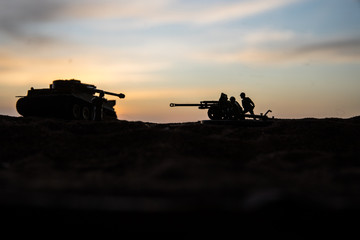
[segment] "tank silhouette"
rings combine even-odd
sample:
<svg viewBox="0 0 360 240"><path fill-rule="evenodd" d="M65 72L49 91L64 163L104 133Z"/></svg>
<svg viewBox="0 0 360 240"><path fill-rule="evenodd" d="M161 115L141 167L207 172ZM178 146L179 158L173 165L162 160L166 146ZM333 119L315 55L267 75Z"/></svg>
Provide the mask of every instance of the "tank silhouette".
<svg viewBox="0 0 360 240"><path fill-rule="evenodd" d="M266 115L272 110L268 110L265 114L256 115L248 114L241 113L240 116L236 116L232 110L231 111L231 106L229 101L227 99L227 95L223 93L222 93L220 98L218 102L213 100L209 101L200 101L200 103L192 103L188 104L180 103L170 103L170 107L177 107L186 106L184 107L193 106L197 107L200 109L208 109L208 113L207 111L208 117L212 120L244 120L248 118L255 120L266 120L270 118Z"/></svg>
<svg viewBox="0 0 360 240"><path fill-rule="evenodd" d="M69 80L54 80L48 89L36 89L32 88L28 91L27 96L16 96L21 98L19 98L16 104L16 108L19 114L25 117L33 116L40 117L47 117L84 120L90 120L93 118L94 110L94 105L92 104L92 100L95 96L96 93L102 93L109 95L116 96L120 98L125 98L125 95L121 93L117 94L97 89L96 86L82 83L79 80L71 79ZM104 98L103 109L103 119L116 119L117 117L114 107L117 101L113 100L108 100Z"/></svg>

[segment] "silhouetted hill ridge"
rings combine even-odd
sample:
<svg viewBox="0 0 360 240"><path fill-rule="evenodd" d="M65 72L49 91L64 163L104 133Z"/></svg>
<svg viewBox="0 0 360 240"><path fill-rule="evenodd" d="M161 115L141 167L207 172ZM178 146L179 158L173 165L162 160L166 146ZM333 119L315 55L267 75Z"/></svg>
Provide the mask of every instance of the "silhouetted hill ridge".
<svg viewBox="0 0 360 240"><path fill-rule="evenodd" d="M89 223L88 217L96 213L106 223L117 223L126 226L141 218L147 227L162 223L171 228L165 219L174 217L178 219L190 221L185 229L193 227L194 221L203 221L212 224L236 224L232 222L221 223L217 220L229 215L240 219L263 218L269 220L275 215L283 219L317 221L358 214L360 205L360 169L359 154L360 116L347 119L332 118L278 119L268 126L240 126L204 124L197 122L163 124L117 120L105 122L88 122L0 116L0 195L0 209L7 217L24 219L24 214L38 214L56 221L60 220L76 224L80 220L85 224ZM146 220L166 216L152 225ZM124 214L132 221L119 220ZM91 218L96 224L102 224L100 220ZM195 214L198 218L188 219ZM310 214L314 219L307 219Z"/></svg>

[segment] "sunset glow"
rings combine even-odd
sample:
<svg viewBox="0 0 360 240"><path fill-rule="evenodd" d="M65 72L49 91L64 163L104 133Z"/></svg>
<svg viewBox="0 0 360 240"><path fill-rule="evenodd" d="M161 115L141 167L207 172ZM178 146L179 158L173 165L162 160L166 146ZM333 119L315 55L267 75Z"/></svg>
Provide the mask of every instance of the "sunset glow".
<svg viewBox="0 0 360 240"><path fill-rule="evenodd" d="M356 0L201 0L197 1L183 0L135 0L131 1L119 0L14 0L0 2L0 115L20 116L15 110L16 96L26 95L29 88L48 88L52 81L58 79L78 79L85 83L92 84L103 90L126 93L126 99L117 99L116 111L119 119L133 121L166 122L196 121L207 119L206 111L194 108L169 108L169 102L197 103L203 100L218 100L221 91L240 100L239 94L244 91L256 104L255 112L259 113L271 108L274 116L281 118L330 117L345 118L360 115L360 2Z"/></svg>

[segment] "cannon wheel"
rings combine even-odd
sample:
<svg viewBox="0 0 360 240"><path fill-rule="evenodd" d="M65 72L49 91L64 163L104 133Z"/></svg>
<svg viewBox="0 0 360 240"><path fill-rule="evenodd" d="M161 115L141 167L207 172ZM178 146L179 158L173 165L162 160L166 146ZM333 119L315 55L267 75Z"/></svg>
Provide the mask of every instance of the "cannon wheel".
<svg viewBox="0 0 360 240"><path fill-rule="evenodd" d="M220 108L217 106L211 106L208 111L208 117L212 120L220 120L222 119L221 114Z"/></svg>

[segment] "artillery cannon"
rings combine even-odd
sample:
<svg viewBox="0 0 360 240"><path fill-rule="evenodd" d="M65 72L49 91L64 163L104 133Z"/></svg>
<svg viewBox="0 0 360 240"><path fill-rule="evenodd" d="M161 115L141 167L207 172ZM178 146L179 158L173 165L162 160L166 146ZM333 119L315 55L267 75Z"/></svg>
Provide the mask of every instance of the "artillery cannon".
<svg viewBox="0 0 360 240"><path fill-rule="evenodd" d="M95 96L96 93L103 93L109 95L116 96L120 98L125 98L125 94L119 93L120 94L105 91L98 89L93 85L81 83L79 80L72 79L70 80L54 80L48 89L36 89L32 88L28 91L27 96L16 96L21 98L19 98L16 104L16 108L19 114L25 117L29 116L62 118L69 119L76 119L91 120L94 113L94 107L92 100ZM108 100L104 98L103 109L103 115L104 119L116 119L117 117L114 107L117 101L113 100Z"/></svg>
<svg viewBox="0 0 360 240"><path fill-rule="evenodd" d="M255 120L268 120L267 114L272 111L269 110L264 114L261 113L260 115L245 114L243 113L242 109L238 110L227 100L227 94L222 94L218 102L213 100L209 101L200 101L200 103L193 103L189 104L179 103L170 103L170 107L197 107L200 109L208 109L208 117L212 120L244 120L248 118ZM222 98L225 97L225 99Z"/></svg>

